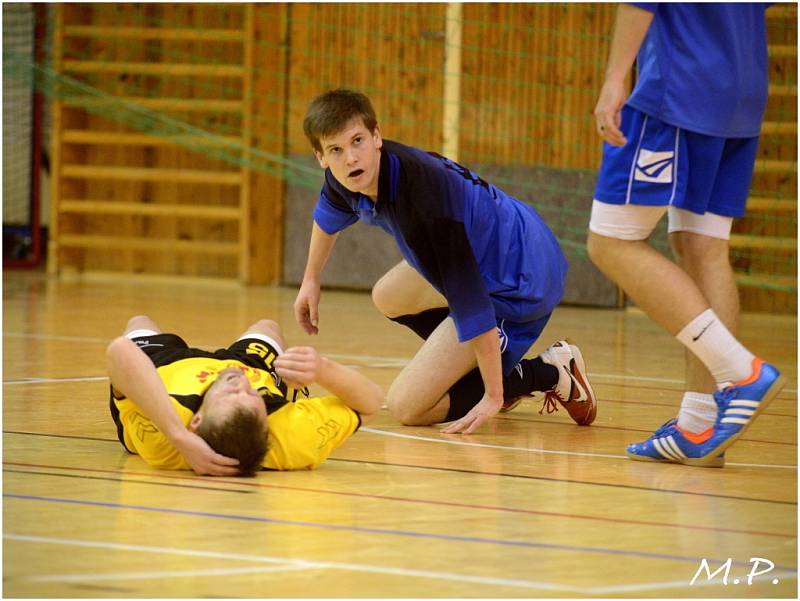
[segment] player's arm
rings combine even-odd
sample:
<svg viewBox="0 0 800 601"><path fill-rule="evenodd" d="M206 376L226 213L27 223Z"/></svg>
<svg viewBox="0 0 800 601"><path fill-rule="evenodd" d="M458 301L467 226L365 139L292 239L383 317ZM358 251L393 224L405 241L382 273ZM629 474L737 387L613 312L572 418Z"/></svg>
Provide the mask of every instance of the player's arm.
<svg viewBox="0 0 800 601"><path fill-rule="evenodd" d="M107 359L108 371L113 388L136 404L142 412L183 456L192 468L199 474L222 475L236 475L238 471L238 461L214 452L203 439L186 429L173 405L170 397L152 362L130 339L120 336L111 342L107 349Z"/></svg>
<svg viewBox="0 0 800 601"><path fill-rule="evenodd" d="M321 275L329 258L339 233L328 234L314 221L312 231L307 262L301 286L294 304L294 310L296 321L307 334L318 334L319 308L321 281Z"/></svg>
<svg viewBox="0 0 800 601"><path fill-rule="evenodd" d="M313 222L307 262L301 286L294 304L294 310L296 321L307 334L318 334L321 276L338 236L338 232L357 221L358 217L343 196L334 177L326 169L325 180L319 198L313 212Z"/></svg>
<svg viewBox="0 0 800 601"><path fill-rule="evenodd" d="M380 409L383 398L383 391L380 386L359 372L321 355L312 347L291 347L275 359L274 365L278 374L292 386L297 387L306 386L316 382L337 397L352 409L359 413L363 422L372 418Z"/></svg>
<svg viewBox="0 0 800 601"><path fill-rule="evenodd" d="M502 407L503 401L502 367L499 341L497 332L495 328L470 340L476 355L478 365L485 388L484 396L465 416L449 424L440 431L444 433L459 433L470 434L487 421L496 415Z"/></svg>
<svg viewBox="0 0 800 601"><path fill-rule="evenodd" d="M424 223L434 254L444 293L454 319L460 342L469 342L474 352L486 392L477 405L461 419L450 424L442 430L446 433L464 432L469 434L500 411L503 401L503 391L500 343L496 327L495 312L463 224L457 219L444 216Z"/></svg>
<svg viewBox="0 0 800 601"><path fill-rule="evenodd" d="M607 63L604 82L594 112L598 134L608 143L617 146L623 146L627 141L620 129L621 117L621 109L627 97L625 78L630 71L640 48L654 17L653 13L648 10L627 4L620 4L618 10Z"/></svg>

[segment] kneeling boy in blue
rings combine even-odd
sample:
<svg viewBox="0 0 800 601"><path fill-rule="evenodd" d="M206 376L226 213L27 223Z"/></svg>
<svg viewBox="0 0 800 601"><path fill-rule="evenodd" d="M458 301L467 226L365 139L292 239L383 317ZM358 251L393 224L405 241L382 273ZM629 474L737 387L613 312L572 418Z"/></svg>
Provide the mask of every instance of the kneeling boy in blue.
<svg viewBox="0 0 800 601"><path fill-rule="evenodd" d="M579 424L590 424L597 408L578 347L561 340L535 359L522 359L539 336L563 294L567 264L556 238L533 208L508 195L464 167L440 155L383 139L372 104L364 94L349 90L333 90L315 98L307 112L303 127L319 163L325 170L325 181L316 207L306 270L295 304L295 318L308 334L317 333L321 275L339 232L359 220L380 227L393 236L404 259L379 280L373 289L373 300L382 314L408 327L425 340L421 348L392 384L386 398L392 414L404 424L417 425L451 422L443 431L470 433L501 410L509 410L533 391L544 391L549 412L559 400Z"/></svg>

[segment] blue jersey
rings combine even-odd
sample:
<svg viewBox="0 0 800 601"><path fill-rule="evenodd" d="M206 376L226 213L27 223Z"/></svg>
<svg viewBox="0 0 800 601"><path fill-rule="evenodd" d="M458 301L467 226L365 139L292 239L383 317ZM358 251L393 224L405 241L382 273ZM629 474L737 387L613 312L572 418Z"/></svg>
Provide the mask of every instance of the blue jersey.
<svg viewBox="0 0 800 601"><path fill-rule="evenodd" d="M461 342L466 341L496 327L498 318L518 322L529 322L548 315L562 298L567 263L555 237L534 209L487 183L465 168L439 155L384 139L380 162L378 201L374 203L364 195L351 192L341 185L327 168L323 188L313 214L316 222L326 233L333 234L360 220L382 228L394 237L404 259L446 298Z"/></svg>
<svg viewBox="0 0 800 601"><path fill-rule="evenodd" d="M743 3L632 3L655 14L654 19L639 52L637 60L637 82L628 104L641 111L672 125L706 135L728 138L758 137L767 100L768 72L765 14L767 4Z"/></svg>

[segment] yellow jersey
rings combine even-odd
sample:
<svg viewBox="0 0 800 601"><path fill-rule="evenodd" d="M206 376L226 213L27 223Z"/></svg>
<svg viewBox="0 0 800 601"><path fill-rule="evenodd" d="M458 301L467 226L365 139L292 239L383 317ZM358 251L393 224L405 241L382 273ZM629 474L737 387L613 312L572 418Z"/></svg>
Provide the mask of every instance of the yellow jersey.
<svg viewBox="0 0 800 601"><path fill-rule="evenodd" d="M150 355L169 394L174 407L184 425L188 425L202 403L204 393L224 368L237 367L243 370L254 389L258 390L264 399L268 417L269 439L268 451L262 464L264 468L278 470L314 469L318 466L360 427L360 415L335 396L301 398L293 402L286 399L287 391L285 384L279 388L270 370L274 354L264 352L266 346L258 341L251 341L244 352L223 349L213 352L187 348L180 353L165 353L162 357ZM139 455L151 466L162 469L191 469L186 461L134 402L112 391L112 411L122 443L128 451ZM175 358L182 355L196 355L183 358Z"/></svg>

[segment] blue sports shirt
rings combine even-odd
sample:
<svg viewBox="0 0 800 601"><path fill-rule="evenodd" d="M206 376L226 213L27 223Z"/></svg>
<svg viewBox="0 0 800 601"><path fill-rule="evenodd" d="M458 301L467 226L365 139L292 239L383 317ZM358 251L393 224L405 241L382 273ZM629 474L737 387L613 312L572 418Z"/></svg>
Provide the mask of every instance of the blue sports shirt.
<svg viewBox="0 0 800 601"><path fill-rule="evenodd" d="M567 262L555 237L534 209L489 184L464 167L444 157L384 139L380 158L378 199L375 204L366 196L346 190L326 168L323 188L313 214L315 222L328 234L334 234L360 220L380 227L393 236L405 260L447 299L460 341L469 340L496 327L498 318L524 323L546 316L555 308L563 294Z"/></svg>
<svg viewBox="0 0 800 601"><path fill-rule="evenodd" d="M627 103L640 111L687 130L718 137L743 138L759 136L767 99L768 71L765 14L768 4L743 3L631 3L654 14L654 18L638 54L638 78L633 92Z"/></svg>

